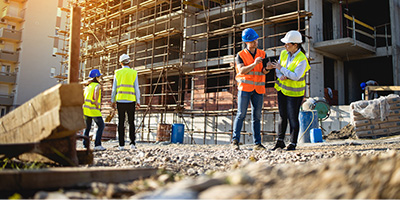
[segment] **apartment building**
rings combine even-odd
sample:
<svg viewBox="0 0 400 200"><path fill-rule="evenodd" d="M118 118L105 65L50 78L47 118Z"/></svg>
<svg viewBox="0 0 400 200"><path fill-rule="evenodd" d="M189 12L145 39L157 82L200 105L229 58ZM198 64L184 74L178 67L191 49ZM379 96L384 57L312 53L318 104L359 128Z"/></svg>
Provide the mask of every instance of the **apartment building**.
<svg viewBox="0 0 400 200"><path fill-rule="evenodd" d="M53 0L0 0L0 63L1 67L0 78L0 107L2 116L14 108L22 104L43 91L57 84L58 79L53 77L60 68L60 58L56 57L54 47L58 47L59 40L55 41L54 37L57 37L57 30L56 26L58 2Z"/></svg>
<svg viewBox="0 0 400 200"><path fill-rule="evenodd" d="M298 30L302 33L307 56L312 67L306 78L307 82L306 97L328 97L332 105L347 106L352 102L361 99L360 83L372 79L383 85L399 85L400 58L399 54L400 0L385 0L381 1L367 0L255 0L243 1L221 0L79 0L77 5L82 7L81 52L80 79L85 81L90 70L95 68L100 69L104 76L103 114L107 114L110 109L110 92L114 70L118 68L118 56L125 52L133 58L132 67L138 70L142 99L142 107L138 110L137 123L139 138L144 141L153 140L158 124L184 123L189 143L218 143L229 142L237 106L235 72L231 64L235 56L244 46L241 40L241 32L246 28L254 28L259 36L259 48L265 50L270 60L277 59L284 47L280 40L288 30ZM277 109L276 95L273 86L276 79L274 73L269 73L266 77L266 91L264 101L262 134L266 137L276 133ZM338 130L348 124L342 121L343 117L338 111L325 131ZM243 143L251 142L250 115L243 126ZM68 51L62 51L58 53L67 61ZM328 88L332 89L332 95L328 96Z"/></svg>

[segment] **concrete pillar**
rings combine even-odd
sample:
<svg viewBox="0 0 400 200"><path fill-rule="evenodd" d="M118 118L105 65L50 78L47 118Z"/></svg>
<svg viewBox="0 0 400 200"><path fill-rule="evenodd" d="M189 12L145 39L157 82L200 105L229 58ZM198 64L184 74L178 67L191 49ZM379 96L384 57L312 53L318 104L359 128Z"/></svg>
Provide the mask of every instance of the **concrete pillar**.
<svg viewBox="0 0 400 200"><path fill-rule="evenodd" d="M344 62L340 60L336 60L334 64L334 73L335 81L334 79L335 85L335 90L338 90L338 103L339 105L343 105L345 102L345 90L344 81L345 83L344 76Z"/></svg>
<svg viewBox="0 0 400 200"><path fill-rule="evenodd" d="M308 30L306 34L312 37L311 42L310 49L310 53L309 57L313 59L310 63L315 63L310 65L311 69L310 70L310 97L324 97L324 79L323 81L324 75L324 60L322 55L314 51L313 47L313 43L323 41L323 11L323 2L320 0L305 0L305 6L306 10L313 13L313 17L307 22L306 27ZM305 39L308 40L308 38Z"/></svg>
<svg viewBox="0 0 400 200"><path fill-rule="evenodd" d="M337 39L342 38L341 33L341 21L342 17L340 4L338 3L332 3L332 11L333 29L333 39Z"/></svg>
<svg viewBox="0 0 400 200"><path fill-rule="evenodd" d="M400 64L400 40L398 36L400 35L400 25L399 27L400 21L400 0L389 0L389 4L391 23L391 32L392 38L391 36L392 42L392 52L393 72L393 79L394 85L400 85L400 76L399 72Z"/></svg>

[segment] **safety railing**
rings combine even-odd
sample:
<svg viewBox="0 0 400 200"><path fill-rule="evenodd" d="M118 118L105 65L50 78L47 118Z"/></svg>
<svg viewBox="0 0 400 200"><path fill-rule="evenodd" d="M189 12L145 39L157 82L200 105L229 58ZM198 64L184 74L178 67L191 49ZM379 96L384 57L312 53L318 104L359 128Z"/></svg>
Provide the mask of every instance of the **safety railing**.
<svg viewBox="0 0 400 200"><path fill-rule="evenodd" d="M353 16L348 15L344 13L344 17L347 21L348 20L346 24L347 36L351 37L354 41L354 45L355 44L359 41L360 41L375 47L375 48L380 47L384 47L384 46L388 47L392 44L391 43L390 37L391 39L390 30L390 23L385 24L377 26L372 26L362 21L357 19Z"/></svg>

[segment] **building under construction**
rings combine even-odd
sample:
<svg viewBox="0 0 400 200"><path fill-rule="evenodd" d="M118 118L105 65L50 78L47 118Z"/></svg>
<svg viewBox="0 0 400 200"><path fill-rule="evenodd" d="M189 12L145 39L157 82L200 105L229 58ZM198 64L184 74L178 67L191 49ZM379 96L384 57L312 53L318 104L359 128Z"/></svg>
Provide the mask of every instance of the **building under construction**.
<svg viewBox="0 0 400 200"><path fill-rule="evenodd" d="M78 6L82 8L81 22L80 77L81 82L87 81L89 70L99 69L104 76L102 103L104 117L111 111L111 88L115 70L119 68L118 59L121 54L126 53L132 58L131 66L138 71L141 94L141 107L137 112L135 121L139 140L154 142L159 125L181 123L185 125L185 143L208 143L215 144L226 143L230 141L237 104L237 88L235 78L235 70L232 65L235 55L245 47L241 39L241 32L247 28L253 28L260 35L259 48L267 51L267 56L271 61L277 59L284 48L280 40L288 30L299 30L302 34L311 68L306 77L306 97L324 97L328 87L333 91L328 100L331 105L345 105L361 98L359 83L372 78L382 85L399 85L400 39L390 35L400 35L400 0L375 1L371 0L250 0L244 1L222 0L73 0L59 9L64 11L65 20L58 33L61 46L56 54L62 57L61 70L58 77L62 81L68 72L69 20L71 7ZM276 134L276 122L278 118L276 93L273 87L276 78L273 72L266 75L266 90L262 120L262 136L264 140ZM246 117L244 124L242 142L247 143L252 142L250 122ZM339 129L347 124L335 119L339 124L331 124L327 129ZM369 13L380 13L379 18Z"/></svg>

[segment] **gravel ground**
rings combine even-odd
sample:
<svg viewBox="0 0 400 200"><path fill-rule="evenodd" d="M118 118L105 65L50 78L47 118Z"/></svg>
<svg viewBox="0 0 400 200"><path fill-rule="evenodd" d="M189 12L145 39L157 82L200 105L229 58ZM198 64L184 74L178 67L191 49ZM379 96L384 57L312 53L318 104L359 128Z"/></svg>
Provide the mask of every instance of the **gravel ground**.
<svg viewBox="0 0 400 200"><path fill-rule="evenodd" d="M102 143L107 150L94 152L94 164L81 167L103 166L128 167L152 167L160 169L157 175L149 178L121 184L93 183L89 184L84 187L66 189L54 192L48 191L38 191L33 197L38 199L51 198L82 198L86 199L97 198L168 199L211 199L227 199L238 198L242 199L265 198L400 198L400 135L372 140L337 140L314 144L300 144L295 151L278 150L274 151L268 150L273 147L274 143L264 143L267 150L253 150L252 145L241 145L241 150L235 150L229 145L207 145L138 143L136 150L118 150L118 142L114 140ZM83 144L78 141L78 149Z"/></svg>

